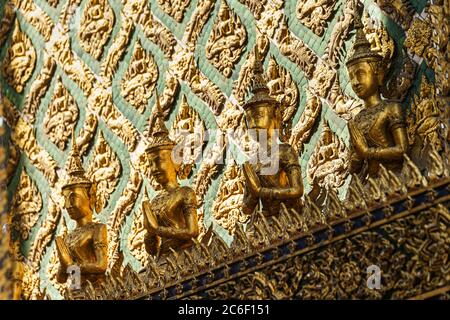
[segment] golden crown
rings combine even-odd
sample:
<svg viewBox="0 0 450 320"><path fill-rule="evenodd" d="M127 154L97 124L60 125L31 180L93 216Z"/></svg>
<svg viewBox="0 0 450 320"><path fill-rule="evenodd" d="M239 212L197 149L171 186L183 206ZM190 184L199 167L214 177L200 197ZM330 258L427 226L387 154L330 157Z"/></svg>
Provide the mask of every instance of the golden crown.
<svg viewBox="0 0 450 320"><path fill-rule="evenodd" d="M278 105L277 100L270 96L270 92L264 75L264 71L262 61L262 57L260 57L260 53L257 44L255 47L255 54L253 70L252 86L252 90L253 96L248 102L244 104L243 108L246 109L259 105L264 102L274 106Z"/></svg>
<svg viewBox="0 0 450 320"><path fill-rule="evenodd" d="M67 180L62 187L63 189L75 186L80 186L91 187L92 183L86 176L85 171L82 166L82 163L80 153L79 153L75 138L74 131L72 131L72 148L69 154L66 164L66 171L68 175L68 179Z"/></svg>
<svg viewBox="0 0 450 320"><path fill-rule="evenodd" d="M147 134L147 138L148 142L146 150L149 152L160 149L171 149L175 146L175 142L169 138L169 132L164 122L164 116L160 106L158 93L156 91L156 108L150 118L149 123L149 128Z"/></svg>
<svg viewBox="0 0 450 320"><path fill-rule="evenodd" d="M354 28L356 29L356 33L355 40L353 44L353 53L348 59L346 63L347 67L361 61L380 61L384 58L377 53L371 50L371 46L364 33L363 26L361 19L362 10L355 3L355 9Z"/></svg>

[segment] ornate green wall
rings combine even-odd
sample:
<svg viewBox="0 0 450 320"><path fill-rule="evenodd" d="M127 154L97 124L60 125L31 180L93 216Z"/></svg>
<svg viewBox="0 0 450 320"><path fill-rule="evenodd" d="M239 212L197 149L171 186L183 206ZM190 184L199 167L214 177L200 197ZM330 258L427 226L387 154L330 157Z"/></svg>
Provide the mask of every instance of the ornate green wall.
<svg viewBox="0 0 450 320"><path fill-rule="evenodd" d="M227 128L219 123L227 118L226 111L243 105L235 99L235 91L247 60L257 41L255 26L270 26L259 30L269 35L269 46L265 61L266 69L272 56L290 75L298 90L298 99L295 112L290 120L293 128L302 117L308 101L307 89L311 87L311 81L318 78L321 72L313 73L317 64L307 60L306 67L300 64L277 37L283 20L288 28L290 37L311 50L314 58L324 61L335 31L351 1L337 0L322 35L318 36L297 18L296 9L299 1L293 0L260 2L256 0L227 0L228 7L236 13L246 31L245 47L236 62L228 79L206 57L206 48L221 6L221 1L212 1L206 22L200 29L192 49L187 45L186 31L195 21L196 10L209 1L191 0L181 21L177 21L165 12L158 0L134 2L151 10L153 25L145 27L144 11L129 13L125 3L132 1L107 0L115 18L111 33L103 47L102 54L97 60L83 49L78 34L83 13L91 1L62 0L54 1L34 0L34 5L47 15L56 31L58 26L67 26L59 38L55 35L48 37L40 26L44 21L30 19L30 12L37 9L28 7L30 0L21 4L16 1L0 3L0 17L4 17L7 6L12 5L21 30L31 41L36 53L36 63L20 94L7 80L3 71L0 77L0 86L5 105L19 115L15 118L9 113L5 118L13 118L12 131L17 127L17 118L22 118L31 127L36 144L56 163L43 163L54 167L57 182L50 181L43 168L35 164L45 158L30 156L32 148L18 138L11 143L19 148L20 153L8 185L8 191L12 215L19 200L14 201L16 190L20 189L21 174L25 170L36 187L33 196L40 194L42 201L39 211L31 214L37 216L27 239L20 240L20 252L30 265L35 265L33 271L39 274L40 282L32 281L32 285L46 291L52 298L61 298L48 269L55 251L53 235L74 227L57 196L60 184L64 176L63 168L70 149L70 140L62 151L45 132L45 116L53 100L54 91L59 77L78 107L78 118L75 123L75 134L80 137L88 115L93 112L98 119L98 124L91 140L87 142L84 163L85 169L94 161L96 144L101 133L119 162L121 170L105 207L94 218L111 226L111 215L116 214L121 222L114 230L119 238L119 251L123 252L124 264L129 263L136 270L142 269L141 263L129 249L128 238L133 231L133 221L141 217L140 206L146 190L150 199L156 192L146 174L138 169L144 178L141 185L136 182L137 192L131 204L120 215L114 210L126 193L138 157L139 149L132 149L119 133L125 128L112 129L111 121L88 100L94 93L81 88L76 74L69 74L52 44L68 36L70 48L75 60L83 62L111 98L113 108L126 118L134 129L133 138L138 145L142 142L148 119L152 112L156 98L153 90L142 114L122 96L121 84L132 61L134 49L138 40L145 51L153 57L159 71L155 87L161 95L167 87L171 75L178 79L178 89L167 106L169 113L166 124L171 128L185 96L190 107L197 112L206 129ZM352 112L340 114L336 111L336 104L330 96L328 87L326 94L313 93L322 100L322 108L299 155L306 193L312 189L307 175L308 166L322 135L324 122L328 123L333 135L347 147L349 138L346 124ZM370 17L385 27L395 46L390 75L396 77L403 66L404 58L402 52L406 34L400 22L387 14L372 0L365 0L364 7ZM203 223L206 230L212 223L215 231L229 244L233 236L215 220L213 210L214 201L218 198L219 188L227 165L220 165L208 178L207 189L201 200L204 208ZM342 44L335 47L336 63L330 65L338 80L339 95L347 101L354 99L344 62L353 39L353 30L347 27L349 33ZM48 82L43 87L43 95L37 99L38 105L34 122L25 117L30 103L26 98L35 95L36 88L32 85L38 81L48 59L56 60L55 69ZM40 253L30 258L30 251L46 221L50 219L49 208L53 205L49 198L52 194L61 216L47 238L43 242ZM410 107L412 99L419 91L423 74L433 81L433 72L421 58L411 55L419 63L412 84L402 102L406 114ZM197 88L195 82L183 74L180 59L193 54L193 69L198 70L206 81ZM7 53L13 42L14 22L9 29L3 21L0 37L1 42L0 61L7 63ZM263 14L261 19L255 18L255 10L250 9L252 3L265 3L265 11L279 14L280 19L275 27L263 21L269 14ZM215 114L212 106L204 97L208 88L215 88L224 99L221 112ZM115 51L120 58L112 61L113 69L109 84L103 70L105 63ZM194 186L203 167L196 163L190 176L181 183ZM427 1L411 0L416 17L422 13ZM350 177L343 172L344 183L338 188L340 197L344 198ZM176 39L170 46L174 52L164 48L165 39ZM205 144L204 149L212 148L215 142L214 138ZM61 24L62 18L68 11L68 20ZM68 2L73 3L73 13L69 9ZM313 71L308 76L308 65Z"/></svg>

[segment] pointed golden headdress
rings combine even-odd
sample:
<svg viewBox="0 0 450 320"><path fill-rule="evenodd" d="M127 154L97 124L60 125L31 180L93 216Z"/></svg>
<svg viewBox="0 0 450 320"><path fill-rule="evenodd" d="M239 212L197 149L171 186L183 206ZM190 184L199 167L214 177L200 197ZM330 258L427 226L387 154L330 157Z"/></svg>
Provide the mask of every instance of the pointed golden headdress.
<svg viewBox="0 0 450 320"><path fill-rule="evenodd" d="M274 106L278 106L277 100L270 96L270 92L264 75L264 71L262 61L262 57L260 57L260 53L257 44L255 47L255 56L253 70L252 89L253 97L242 107L245 109L259 105L262 103L267 103Z"/></svg>
<svg viewBox="0 0 450 320"><path fill-rule="evenodd" d="M82 166L81 156L80 156L76 142L75 138L74 131L72 131L72 148L69 154L66 164L66 171L68 175L68 179L64 184L62 188L64 189L70 187L76 186L80 186L91 187L92 183L86 176L85 171Z"/></svg>
<svg viewBox="0 0 450 320"><path fill-rule="evenodd" d="M355 9L354 28L356 29L356 33L355 40L353 44L353 53L348 59L346 63L347 67L361 61L380 61L384 58L377 53L371 50L371 46L365 35L363 28L363 25L361 19L362 11L355 2Z"/></svg>
<svg viewBox="0 0 450 320"><path fill-rule="evenodd" d="M169 132L164 122L164 116L160 106L158 93L156 91L156 108L150 118L149 123L149 127L147 135L148 144L147 145L147 152L149 152L160 149L171 149L175 146L175 142L169 138Z"/></svg>

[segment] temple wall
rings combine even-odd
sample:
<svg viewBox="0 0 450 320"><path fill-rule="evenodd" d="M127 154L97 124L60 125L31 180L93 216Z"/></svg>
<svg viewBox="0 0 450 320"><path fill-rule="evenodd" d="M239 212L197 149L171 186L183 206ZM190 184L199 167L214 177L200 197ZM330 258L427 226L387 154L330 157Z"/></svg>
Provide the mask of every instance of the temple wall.
<svg viewBox="0 0 450 320"><path fill-rule="evenodd" d="M356 114L360 103L351 88L345 64L354 35L352 0L330 0L320 6L301 0L150 0L29 0L19 1L11 0L0 3L0 59L1 63L0 86L4 117L11 130L7 184L14 241L29 268L28 292L45 291L53 299L62 299L61 287L55 278L57 260L54 236L75 228L63 206L61 187L65 175L64 166L70 149L72 128L83 155L84 167L97 185L95 220L108 225L110 269L121 259L138 272L145 264L141 204L144 199L153 197L157 191L142 157L148 120L153 111L157 92L166 117L166 125L176 138L176 128L184 120L201 135L245 127L242 106L250 97L248 87L255 46L260 45L265 52L264 69L275 71L267 75L274 97L283 102L287 139L298 152L306 194L313 189L313 181L323 188L336 189L341 199L345 197L350 179L348 171L349 134L346 123ZM379 1L365 0L364 6L369 18L365 25L376 49L390 62L387 82L397 78L409 83L400 89L393 84L388 89L402 105L406 115L411 111L414 99L419 99L422 81L435 82L435 73L427 60L405 45L413 19L426 20L425 0L393 1L402 10L396 11ZM225 152L215 136L202 142L203 161L190 163L180 184L192 186L197 193L202 234L211 226L228 244L232 242L235 222L245 224L249 219L236 210L223 208L224 201L242 202L243 175L238 164L242 162L242 155L236 146ZM103 19L96 20L88 13L97 8ZM224 158L223 164L210 164L205 159ZM229 182L231 193L225 190L225 182ZM311 12L305 9L307 4L312 5Z"/></svg>

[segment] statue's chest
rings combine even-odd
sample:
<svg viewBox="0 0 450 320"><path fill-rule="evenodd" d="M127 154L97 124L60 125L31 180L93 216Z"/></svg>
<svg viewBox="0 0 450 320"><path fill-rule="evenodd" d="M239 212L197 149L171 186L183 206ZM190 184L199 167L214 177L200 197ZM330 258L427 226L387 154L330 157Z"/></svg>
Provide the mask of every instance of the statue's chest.
<svg viewBox="0 0 450 320"><path fill-rule="evenodd" d="M279 161L279 166L276 171L275 169L273 174L270 174L270 170L266 167L260 164L255 165L254 167L257 174L263 187L274 187L281 188L289 186L289 181L285 171L283 167L283 162Z"/></svg>
<svg viewBox="0 0 450 320"><path fill-rule="evenodd" d="M357 115L354 120L357 126L366 138L370 145L384 146L388 143L388 139L386 135L387 131L388 123L388 119L387 115L384 111L383 105L379 105L379 106L372 108L364 110Z"/></svg>
<svg viewBox="0 0 450 320"><path fill-rule="evenodd" d="M152 200L151 205L152 209L157 216L160 220L160 223L165 224L165 221L172 220L170 221L176 220L181 206L181 198L180 193L175 190L170 192L164 191L161 192Z"/></svg>
<svg viewBox="0 0 450 320"><path fill-rule="evenodd" d="M84 260L89 260L92 255L94 226L88 226L84 228L78 228L74 230L67 236L66 241L71 253L75 259Z"/></svg>

